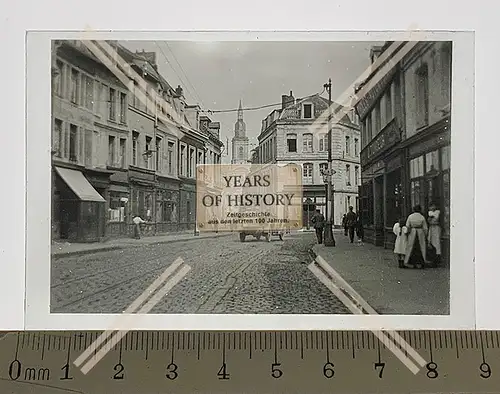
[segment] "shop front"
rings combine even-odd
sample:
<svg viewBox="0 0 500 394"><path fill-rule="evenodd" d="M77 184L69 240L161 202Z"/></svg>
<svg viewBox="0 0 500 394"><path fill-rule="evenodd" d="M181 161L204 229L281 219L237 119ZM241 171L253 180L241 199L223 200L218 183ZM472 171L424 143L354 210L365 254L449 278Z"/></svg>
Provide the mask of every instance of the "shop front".
<svg viewBox="0 0 500 394"><path fill-rule="evenodd" d="M133 236L133 227L132 220L135 216L139 216L147 222L143 226L142 236L156 235L155 216L154 218L156 199L155 201L155 196L157 188L157 181L154 171L136 167L129 166L129 172L128 177L129 181L130 195L127 223L128 223L129 236Z"/></svg>
<svg viewBox="0 0 500 394"><path fill-rule="evenodd" d="M422 213L426 216L432 202L436 204L441 212L442 244L442 254L443 262L449 262L450 226L450 125L449 116L419 133L405 142L408 161L408 182L406 186L406 192L409 197L405 205L408 213L415 205L421 205Z"/></svg>
<svg viewBox="0 0 500 394"><path fill-rule="evenodd" d="M361 153L362 181L359 193L359 204L363 225L365 229L365 240L378 246L389 247L394 242L392 234L392 226L404 213L404 196L402 192L403 172L404 174L403 159L399 145L401 141L401 132L396 119L392 119Z"/></svg>
<svg viewBox="0 0 500 394"><path fill-rule="evenodd" d="M128 183L128 173L125 171L116 171L110 178L110 183L108 195L109 196L107 214L106 233L107 237L115 237L128 236L130 232L128 221L130 206L130 195Z"/></svg>
<svg viewBox="0 0 500 394"><path fill-rule="evenodd" d="M156 208L156 217L157 233L162 233L175 232L179 231L179 181L168 178L159 178L159 183L156 200L157 201Z"/></svg>
<svg viewBox="0 0 500 394"><path fill-rule="evenodd" d="M188 179L184 179L179 187L179 218L178 231L195 230L196 208L196 187L195 180Z"/></svg>
<svg viewBox="0 0 500 394"><path fill-rule="evenodd" d="M303 203L302 225L304 229L308 229L313 228L312 218L316 210L320 210L320 212L324 215L326 220L326 205L325 201L326 191L326 185L304 185L302 191L303 195L302 199Z"/></svg>
<svg viewBox="0 0 500 394"><path fill-rule="evenodd" d="M106 200L89 181L82 171L75 169L54 166L54 186L56 199L53 202L54 216L54 221L58 223L57 231L53 236L54 239L63 240L73 242L97 242L103 239L105 235L105 218Z"/></svg>

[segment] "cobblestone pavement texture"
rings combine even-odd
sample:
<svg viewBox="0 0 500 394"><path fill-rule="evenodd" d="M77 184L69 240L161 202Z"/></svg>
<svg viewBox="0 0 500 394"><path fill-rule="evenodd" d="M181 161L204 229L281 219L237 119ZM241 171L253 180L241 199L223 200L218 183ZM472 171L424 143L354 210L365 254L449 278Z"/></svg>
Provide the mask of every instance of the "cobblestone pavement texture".
<svg viewBox="0 0 500 394"><path fill-rule="evenodd" d="M146 245L117 250L103 251L85 255L61 257L52 260L51 281L51 313L121 313L171 264L180 256L192 270L152 309L150 313L221 313L326 314L349 313L346 307L325 287L314 276L307 267L312 260L309 251L315 241L313 235L309 233L286 235L283 241L273 237L269 242L248 237L245 243L240 242L237 233L231 236L193 241Z"/></svg>
<svg viewBox="0 0 500 394"><path fill-rule="evenodd" d="M355 243L351 244L342 232L335 232L336 247L325 247L321 245L315 245L312 250L320 256L339 274L380 314L435 315L449 314L450 294L450 276L449 267L428 268L423 270L417 269L399 269L397 260L392 250L366 243L362 244Z"/></svg>

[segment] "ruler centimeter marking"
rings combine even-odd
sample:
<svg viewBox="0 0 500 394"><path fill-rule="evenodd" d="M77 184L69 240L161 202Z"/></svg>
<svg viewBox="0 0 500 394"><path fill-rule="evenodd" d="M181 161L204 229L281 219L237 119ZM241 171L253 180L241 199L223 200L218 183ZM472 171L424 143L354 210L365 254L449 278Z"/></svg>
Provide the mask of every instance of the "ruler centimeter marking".
<svg viewBox="0 0 500 394"><path fill-rule="evenodd" d="M244 389L256 384L256 392L274 392L284 388L299 390L303 381L314 378L318 385L317 391L312 384L307 391L312 393L324 390L328 381L335 381L336 387L346 392L359 390L366 379L369 391L393 392L405 382L413 382L412 389L425 390L455 391L468 384L467 390L473 390L471 384L482 385L481 390L492 391L500 387L500 350L499 331L402 331L400 336L423 357L427 364L414 376L373 333L357 331L310 332L183 332L141 331L127 333L121 341L112 344L104 343L109 349L109 354L84 376L72 362L100 336L101 332L30 332L10 333L0 341L0 392L5 384L26 383L40 384L45 382L47 387L56 383L67 389L86 391L95 382L99 382L106 392L114 392L108 388L123 381L128 383L119 389L124 393L147 387L152 391L164 386L165 380L174 385L176 392L192 392L206 386L208 391L217 392L221 384L231 385L232 389Z"/></svg>

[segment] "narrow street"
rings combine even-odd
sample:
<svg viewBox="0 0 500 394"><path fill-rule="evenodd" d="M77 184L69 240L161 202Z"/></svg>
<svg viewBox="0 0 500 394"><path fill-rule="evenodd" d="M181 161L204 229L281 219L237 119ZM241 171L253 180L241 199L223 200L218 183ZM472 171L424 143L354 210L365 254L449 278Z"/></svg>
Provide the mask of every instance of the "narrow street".
<svg viewBox="0 0 500 394"><path fill-rule="evenodd" d="M121 313L171 264L179 257L192 269L154 308L151 313L191 313L306 314L330 314L349 313L342 303L313 276L306 266L312 261L308 251L314 245L314 235L310 233L299 233L286 236L283 242L274 237L270 243L250 237L242 244L236 235L212 239L202 239L166 244L138 246L120 250L105 251L79 256L61 257L53 260L51 274L51 313Z"/></svg>

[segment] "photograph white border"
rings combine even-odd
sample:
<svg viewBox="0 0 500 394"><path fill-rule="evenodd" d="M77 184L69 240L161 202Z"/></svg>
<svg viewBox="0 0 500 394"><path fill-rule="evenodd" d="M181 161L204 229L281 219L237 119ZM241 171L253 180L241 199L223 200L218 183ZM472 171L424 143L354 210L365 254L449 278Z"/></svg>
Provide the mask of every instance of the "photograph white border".
<svg viewBox="0 0 500 394"><path fill-rule="evenodd" d="M94 330L117 329L208 330L354 330L475 329L474 241L474 206L474 140L474 32L371 32L213 32L161 32L85 33L56 31L58 32L29 32L26 42L27 151L26 252L26 295L25 328L29 330ZM397 315L200 315L156 314L136 315L123 326L115 326L121 314L51 314L49 310L50 298L51 213L50 96L50 39L84 39L146 40L204 40L237 41L255 40L264 41L360 41L453 40L451 175L451 279L450 316Z"/></svg>

